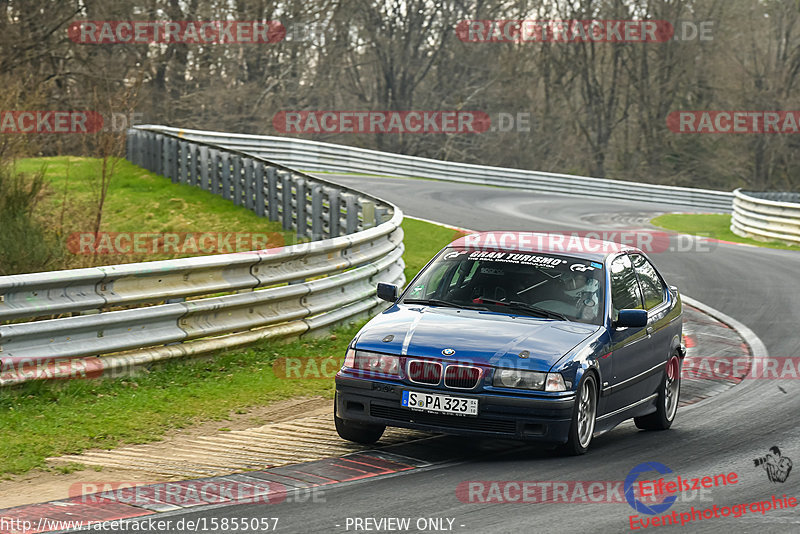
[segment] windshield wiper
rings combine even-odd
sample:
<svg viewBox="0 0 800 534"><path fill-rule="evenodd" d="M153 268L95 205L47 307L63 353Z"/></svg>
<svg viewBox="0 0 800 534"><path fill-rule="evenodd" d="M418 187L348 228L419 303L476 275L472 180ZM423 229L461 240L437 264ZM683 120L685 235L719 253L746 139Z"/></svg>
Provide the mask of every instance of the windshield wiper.
<svg viewBox="0 0 800 534"><path fill-rule="evenodd" d="M559 319L565 321L570 321L566 315L539 307L521 302L517 301L506 301L480 297L479 299L481 303L484 303L505 306L517 310L528 311L548 318Z"/></svg>
<svg viewBox="0 0 800 534"><path fill-rule="evenodd" d="M405 299L402 303L409 304L419 304L437 306L447 307L451 307L463 309L470 309L470 307L451 302L438 299Z"/></svg>

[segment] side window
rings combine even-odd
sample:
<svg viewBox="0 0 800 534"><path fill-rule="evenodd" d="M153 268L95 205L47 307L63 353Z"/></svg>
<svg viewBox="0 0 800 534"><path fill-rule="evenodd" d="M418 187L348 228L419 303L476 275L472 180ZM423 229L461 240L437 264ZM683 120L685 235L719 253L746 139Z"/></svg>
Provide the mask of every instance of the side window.
<svg viewBox="0 0 800 534"><path fill-rule="evenodd" d="M616 320L618 311L622 309L643 309L641 292L638 285L634 269L628 256L624 255L613 260L610 271L611 287L612 309L613 319Z"/></svg>
<svg viewBox="0 0 800 534"><path fill-rule="evenodd" d="M643 256L639 254L632 254L631 258L643 291L645 305L645 309L651 309L661 304L664 300L666 289L663 283L652 264Z"/></svg>

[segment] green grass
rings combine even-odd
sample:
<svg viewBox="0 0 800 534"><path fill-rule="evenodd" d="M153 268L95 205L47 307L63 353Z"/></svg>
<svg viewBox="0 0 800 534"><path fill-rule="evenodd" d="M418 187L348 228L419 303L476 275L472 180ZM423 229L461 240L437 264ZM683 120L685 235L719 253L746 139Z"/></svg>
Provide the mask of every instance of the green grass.
<svg viewBox="0 0 800 534"><path fill-rule="evenodd" d="M223 420L232 413L245 413L248 408L295 396L316 395L332 397L334 386L332 378L314 379L283 379L284 375L296 376L287 369L282 374L280 366L272 368L277 358L305 358L310 354L320 358L340 359L360 324L338 330L332 335L317 339L304 338L286 343L275 341L262 342L244 350L231 351L208 358L165 361L138 376L114 379L58 381L28 383L12 389L0 389L0 474L22 474L36 468L46 468L46 457L80 452L90 448L108 448L158 440L171 431L204 421ZM404 221L406 274L408 280L442 247L460 235L452 230L408 218ZM76 470L75 464L54 469L61 472Z"/></svg>
<svg viewBox="0 0 800 534"><path fill-rule="evenodd" d="M291 235L283 233L280 224L258 216L244 207L194 186L173 183L168 179L140 168L124 160L118 160L109 187L100 230L106 232L178 233L187 232L241 232L271 234L270 243L279 245L292 239ZM59 234L64 241L72 234L78 232L92 232L101 170L101 159L69 157L60 157L24 159L16 162L16 170L27 173L34 173L44 168L47 187L36 213L48 227ZM102 255L77 257L68 253L65 268L83 266L90 262L103 265L181 257L186 255L146 254ZM192 252L189 256L203 254Z"/></svg>
<svg viewBox="0 0 800 534"><path fill-rule="evenodd" d="M731 215L727 214L666 214L652 219L651 223L662 228L686 234L702 236L721 240L772 248L790 250L800 250L800 247L774 241L770 242L764 242L739 236L730 231Z"/></svg>
<svg viewBox="0 0 800 534"><path fill-rule="evenodd" d="M404 240L405 250L404 259L406 267L404 272L408 283L414 277L441 248L465 234L459 231L417 220L405 218L402 225L405 235Z"/></svg>
<svg viewBox="0 0 800 534"><path fill-rule="evenodd" d="M171 429L185 428L194 422L225 419L232 412L290 397L304 395L332 396L334 382L330 379L287 380L275 375L271 366L277 357L298 358L310 354L341 355L358 328L351 327L319 339L306 339L283 344L276 341L260 343L246 350L219 354L212 358L174 360L165 362L138 376L117 379L56 381L28 383L14 389L0 391L0 472L20 474L45 465L45 458L54 455L78 453L87 448L112 448L125 443L140 443L158 440Z"/></svg>

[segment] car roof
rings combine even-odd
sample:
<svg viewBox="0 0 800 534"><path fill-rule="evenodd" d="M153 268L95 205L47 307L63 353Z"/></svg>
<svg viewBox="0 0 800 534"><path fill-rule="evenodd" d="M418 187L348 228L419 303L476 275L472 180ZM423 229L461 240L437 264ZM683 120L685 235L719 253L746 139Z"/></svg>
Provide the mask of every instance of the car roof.
<svg viewBox="0 0 800 534"><path fill-rule="evenodd" d="M463 236L450 243L449 247L465 248L469 250L544 253L570 256L576 258L603 262L606 257L623 252L643 252L638 248L609 241L598 240L585 236L593 232L575 232L553 233L497 231L475 233Z"/></svg>

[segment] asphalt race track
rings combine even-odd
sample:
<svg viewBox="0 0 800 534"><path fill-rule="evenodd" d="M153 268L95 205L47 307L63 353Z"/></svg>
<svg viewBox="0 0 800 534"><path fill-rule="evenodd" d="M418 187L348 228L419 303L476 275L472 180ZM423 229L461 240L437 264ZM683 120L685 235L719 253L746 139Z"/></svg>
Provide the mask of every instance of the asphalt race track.
<svg viewBox="0 0 800 534"><path fill-rule="evenodd" d="M629 422L594 440L589 453L581 457L560 457L545 449L510 443L501 447L487 446L484 454L398 474L339 485L325 490L323 502L286 502L274 505L235 505L159 514L158 519L239 518L279 517L276 531L290 533L378 531L375 523L355 522L369 518L411 518L409 531L496 532L623 532L632 530L629 517L638 513L625 502L600 503L568 502L555 497L543 502L520 503L462 502L455 493L460 484L469 481L621 481L642 462L660 462L685 479L736 472L739 482L678 499L666 513L691 513L691 509L727 507L784 496L800 497L800 466L783 483L770 481L764 469L754 465L754 459L764 456L772 446L779 446L784 457L800 462L800 430L796 421L800 410L800 380L747 380L715 397L681 409L670 432L640 432ZM671 284L677 285L682 292L740 321L759 336L772 356L800 356L800 280L800 253L694 240L682 240L683 250L649 254ZM409 215L476 230L586 231L647 226L645 221L657 213L685 210L655 204L578 198L432 181L325 175L395 203ZM677 529L690 532L800 532L798 507L763 512L749 510L740 517L697 519ZM432 438L452 448L454 459L463 445L451 438ZM425 518L444 518L443 522L416 521ZM647 532L677 528L651 526ZM129 527L105 532L131 532ZM656 517L639 514L637 519Z"/></svg>

